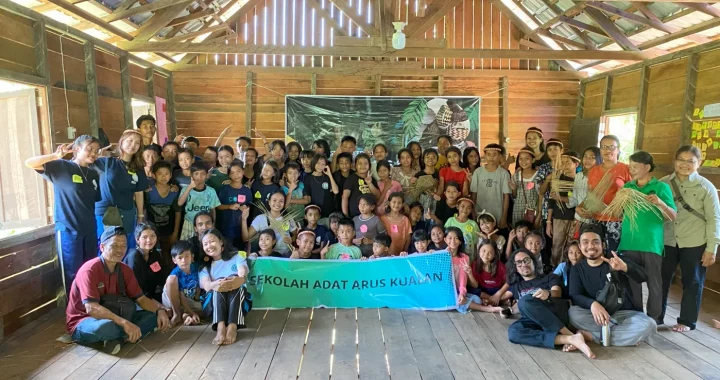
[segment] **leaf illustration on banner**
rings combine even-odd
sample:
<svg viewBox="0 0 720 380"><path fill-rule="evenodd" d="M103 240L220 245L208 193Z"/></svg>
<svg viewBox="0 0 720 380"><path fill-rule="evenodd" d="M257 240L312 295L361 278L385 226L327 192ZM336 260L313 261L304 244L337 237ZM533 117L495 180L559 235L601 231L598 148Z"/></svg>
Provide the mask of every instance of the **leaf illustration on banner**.
<svg viewBox="0 0 720 380"><path fill-rule="evenodd" d="M427 109L427 101L422 98L411 101L408 107L403 112L402 117L404 140L409 141L418 135L420 126L421 126L423 117Z"/></svg>
<svg viewBox="0 0 720 380"><path fill-rule="evenodd" d="M465 111L468 117L468 120L470 124L470 131L479 131L479 106L480 102L475 102L472 106L468 107Z"/></svg>

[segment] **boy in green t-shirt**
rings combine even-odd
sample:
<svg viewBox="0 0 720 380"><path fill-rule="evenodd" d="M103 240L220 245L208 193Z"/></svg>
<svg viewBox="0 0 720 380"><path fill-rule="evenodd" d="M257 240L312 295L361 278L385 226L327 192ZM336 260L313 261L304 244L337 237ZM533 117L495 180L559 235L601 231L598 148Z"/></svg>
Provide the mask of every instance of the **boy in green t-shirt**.
<svg viewBox="0 0 720 380"><path fill-rule="evenodd" d="M352 245L352 241L355 235L355 229L353 219L345 218L339 221L337 236L339 242L329 247L326 246L321 252L322 259L335 260L339 259L344 260L358 260L362 258L362 254L359 247Z"/></svg>

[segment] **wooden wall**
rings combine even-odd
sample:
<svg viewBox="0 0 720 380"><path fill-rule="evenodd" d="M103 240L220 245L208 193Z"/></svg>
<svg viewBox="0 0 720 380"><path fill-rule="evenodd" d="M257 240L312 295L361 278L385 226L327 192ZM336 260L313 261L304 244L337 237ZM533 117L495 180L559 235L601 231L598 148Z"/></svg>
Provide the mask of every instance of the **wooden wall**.
<svg viewBox="0 0 720 380"><path fill-rule="evenodd" d="M123 93L120 57L125 52L12 3L0 9L0 79L34 85L38 91L41 108L39 116L43 151L50 153L56 144L71 142L67 132L68 124L76 129L75 135L90 134L93 114L88 90L97 92L97 126L105 131L111 142L116 142L125 127L134 125L134 120L125 120L125 107L130 107L131 96L154 102L154 94L168 99L168 72L136 58L130 58L129 94ZM57 260L53 224L28 233L0 240L0 339L58 305L64 303L61 271ZM85 61L85 46L93 46L94 62L87 66ZM96 81L97 86L88 86L88 80ZM48 201L53 203L48 186Z"/></svg>
<svg viewBox="0 0 720 380"><path fill-rule="evenodd" d="M178 134L193 135L199 138L203 147L212 144L223 129L231 123L235 125L233 133L227 136L223 143L233 145L236 137L246 134L246 89L248 68L240 67L216 71L206 70L208 66L199 65L196 71L175 71L173 75ZM510 142L507 147L512 152L519 150L524 144L524 134L527 127L536 126L542 128L548 138L555 137L567 142L570 120L574 119L577 100L578 80L518 79L510 78L508 88L508 118ZM253 73L252 106L251 110L252 128L257 128L270 139L285 139L285 117L284 94L312 94L312 74L272 73ZM326 74L317 74L316 95L439 96L439 77L412 77L380 76L379 89L375 77ZM502 78L475 78L443 77L442 94L446 96L482 96L480 123L481 145L499 141L502 123ZM254 146L262 148L258 138L253 138Z"/></svg>
<svg viewBox="0 0 720 380"><path fill-rule="evenodd" d="M655 176L659 178L673 172L674 153L682 145L701 140L691 139L692 124L699 118L692 115L695 109L702 109L706 105L720 102L720 54L720 44L711 43L674 54L674 59L657 59L634 65L626 69L611 72L607 75L583 80L584 95L579 116L585 118L599 117L606 113L619 110L638 111L642 133L639 141L641 149L652 154L657 165ZM706 286L720 292L720 265L714 265L708 269ZM716 187L720 185L720 167L700 167L700 173L714 183ZM708 149L708 158L720 157L720 152ZM641 93L643 79L646 79L646 88L647 94L644 101ZM718 121L718 117L707 119Z"/></svg>

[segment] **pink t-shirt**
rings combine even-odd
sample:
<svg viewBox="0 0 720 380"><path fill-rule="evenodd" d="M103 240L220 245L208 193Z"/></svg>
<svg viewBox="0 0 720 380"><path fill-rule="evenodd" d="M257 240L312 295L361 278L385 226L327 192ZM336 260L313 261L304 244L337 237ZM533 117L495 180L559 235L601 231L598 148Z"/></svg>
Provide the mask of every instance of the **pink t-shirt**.
<svg viewBox="0 0 720 380"><path fill-rule="evenodd" d="M452 263L454 276L456 287L458 293L458 297L463 296L467 293L467 275L465 272L464 267L469 265L469 257L463 253L459 253L458 255L452 257Z"/></svg>
<svg viewBox="0 0 720 380"><path fill-rule="evenodd" d="M401 184L397 181L391 180L390 188L385 195L383 199L379 200L376 204L376 214L380 216L384 215L386 213L386 209L385 205L390 195L395 192L402 192L402 188ZM385 185L385 183L381 181L378 182L378 187L382 195Z"/></svg>

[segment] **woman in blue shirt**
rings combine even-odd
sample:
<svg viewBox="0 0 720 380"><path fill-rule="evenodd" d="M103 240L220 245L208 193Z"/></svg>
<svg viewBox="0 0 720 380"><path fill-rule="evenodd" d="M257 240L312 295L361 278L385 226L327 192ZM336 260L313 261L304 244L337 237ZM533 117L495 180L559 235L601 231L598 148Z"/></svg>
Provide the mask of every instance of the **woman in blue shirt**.
<svg viewBox="0 0 720 380"><path fill-rule="evenodd" d="M25 163L27 167L33 169L53 184L54 202L54 215L55 229L59 236L61 252L61 260L65 278L66 290L71 285L76 273L83 263L97 256L97 235L94 216L95 210L95 202L100 199L98 188L99 182L98 174L92 166L95 162L100 148L100 144L97 138L89 135L82 135L77 138L73 144L60 144L55 153L29 158ZM72 151L74 155L72 160L64 160L63 156Z"/></svg>
<svg viewBox="0 0 720 380"><path fill-rule="evenodd" d="M142 138L139 132L135 130L125 130L120 138L117 147L118 157L102 157L97 159L96 164L100 172L100 178L101 200L95 203L95 216L99 237L104 229L103 218L109 207L117 207L122 218L122 226L128 232L128 249L136 248L136 244L133 234L137 223L144 221L144 193L149 184L144 171L144 163L141 152Z"/></svg>

